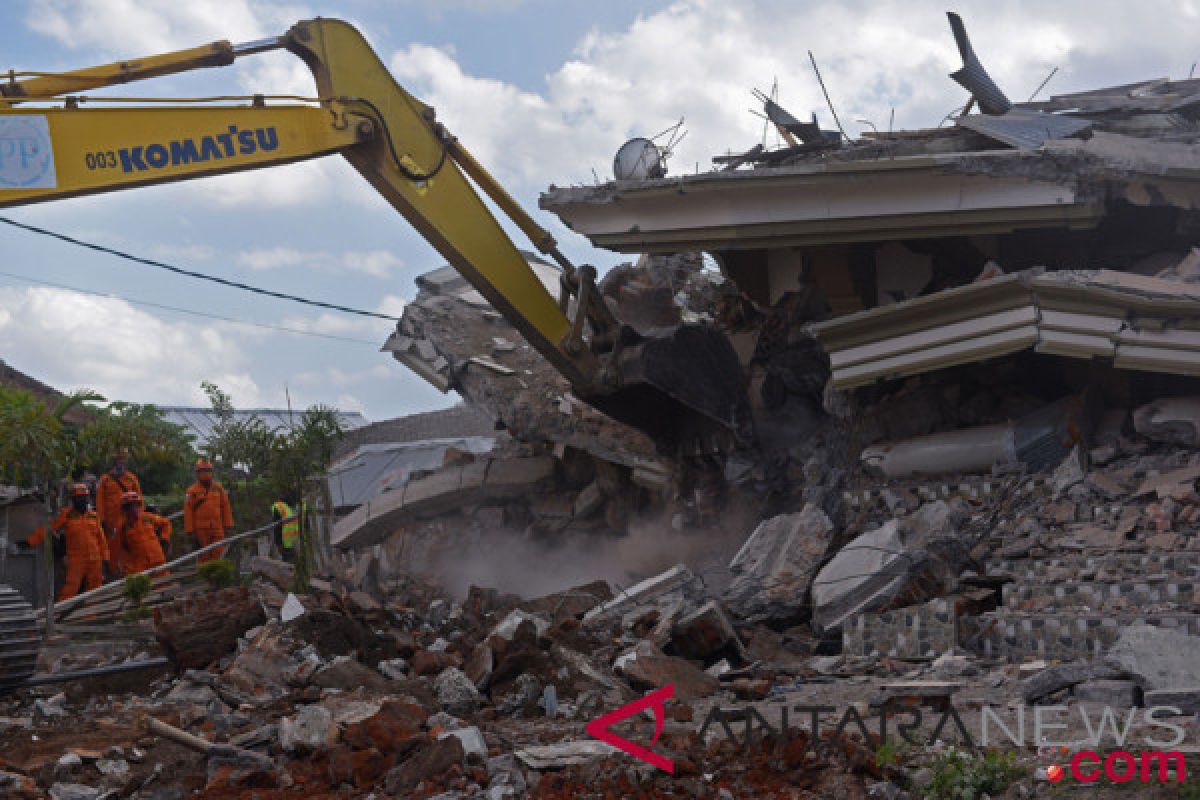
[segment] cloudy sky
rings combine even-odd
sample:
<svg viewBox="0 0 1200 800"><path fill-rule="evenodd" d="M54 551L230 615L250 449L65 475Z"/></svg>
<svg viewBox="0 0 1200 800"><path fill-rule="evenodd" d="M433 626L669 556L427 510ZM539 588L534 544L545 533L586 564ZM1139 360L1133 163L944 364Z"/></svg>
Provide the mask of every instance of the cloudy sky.
<svg viewBox="0 0 1200 800"><path fill-rule="evenodd" d="M228 38L237 43L283 32L295 20L318 15L344 17L360 27L402 84L437 108L440 119L532 210L546 185L588 183L610 176L612 155L626 137L656 133L684 116L688 134L669 163L675 173L709 169L711 155L749 148L764 135L750 92L778 81L781 103L799 117L815 110L830 124L805 51L815 52L843 122L852 134L872 124L885 128L894 110L896 128L934 125L965 98L945 74L959 67L941 2L879 0L692 0L636 3L626 0L354 0L331 2L237 0L11 0L0 5L0 68L63 70ZM378 349L390 326L208 285L0 226L0 359L60 388L91 387L113 399L170 404L202 403L201 380L217 381L244 407L326 402L380 419L451 403ZM339 158L291 167L4 211L6 216L188 268L334 302L397 314L415 293L413 277L442 263L437 254ZM959 5L980 57L1012 99L1025 99L1054 66L1061 68L1046 94L1165 76L1186 77L1200 56L1197 2L1118 2L1070 0L1054 3L1002 1ZM286 52L240 60L235 66L122 87L117 94L180 95L314 92L306 70ZM572 258L607 267L621 258L597 251L538 211ZM244 324L248 321L340 338L307 336ZM215 314L241 323L211 320L185 311Z"/></svg>

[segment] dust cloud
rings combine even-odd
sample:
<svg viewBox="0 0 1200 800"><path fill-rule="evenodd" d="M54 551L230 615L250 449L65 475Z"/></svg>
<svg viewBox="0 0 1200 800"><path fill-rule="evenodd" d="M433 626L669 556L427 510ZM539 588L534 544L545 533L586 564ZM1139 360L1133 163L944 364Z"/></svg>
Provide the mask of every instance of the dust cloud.
<svg viewBox="0 0 1200 800"><path fill-rule="evenodd" d="M669 524L645 521L632 525L627 536L578 534L556 539L509 530L486 532L474 547L445 549L429 562L428 573L453 595L464 598L471 585L493 588L529 599L603 578L614 588L626 587L683 562L704 579L714 591L720 591L728 582L728 562L750 533L741 523L697 530L674 530Z"/></svg>

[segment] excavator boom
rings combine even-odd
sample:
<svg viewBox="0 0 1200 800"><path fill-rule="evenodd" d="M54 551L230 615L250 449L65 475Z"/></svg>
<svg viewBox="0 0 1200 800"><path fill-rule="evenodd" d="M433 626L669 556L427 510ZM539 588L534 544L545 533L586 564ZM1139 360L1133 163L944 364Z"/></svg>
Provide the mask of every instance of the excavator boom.
<svg viewBox="0 0 1200 800"><path fill-rule="evenodd" d="M241 45L222 42L167 54L62 73L13 73L0 86L0 208L266 167L340 153L571 383L578 394L611 415L649 431L665 448L712 449L732 431L743 435L746 419L740 369L729 342L715 332L690 328L675 347L670 340L646 341L618 322L596 289L594 268L573 266L559 251L556 242L436 119L435 111L399 86L358 30L343 21L320 18L297 23L284 36ZM280 105L262 95L214 105L203 102L158 104L76 96L77 92L202 68L228 65L239 57L284 47L310 66L319 94L313 101ZM511 218L538 250L553 257L562 268L562 293L557 299L546 290L471 183ZM696 375L685 367L692 358L702 358L704 374ZM654 356L640 360L643 349Z"/></svg>

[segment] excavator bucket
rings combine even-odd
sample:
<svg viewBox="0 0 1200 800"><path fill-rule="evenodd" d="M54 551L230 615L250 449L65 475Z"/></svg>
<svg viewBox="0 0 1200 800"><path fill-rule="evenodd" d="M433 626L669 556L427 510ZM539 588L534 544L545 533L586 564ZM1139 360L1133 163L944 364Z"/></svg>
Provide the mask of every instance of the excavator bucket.
<svg viewBox="0 0 1200 800"><path fill-rule="evenodd" d="M612 417L647 433L663 451L681 455L696 455L725 451L735 443L749 440L751 434L743 371L734 350L724 335L708 326L699 324L685 324L652 336L640 336L627 327L622 331L627 340L617 357L622 382L618 390L586 398L592 405Z"/></svg>

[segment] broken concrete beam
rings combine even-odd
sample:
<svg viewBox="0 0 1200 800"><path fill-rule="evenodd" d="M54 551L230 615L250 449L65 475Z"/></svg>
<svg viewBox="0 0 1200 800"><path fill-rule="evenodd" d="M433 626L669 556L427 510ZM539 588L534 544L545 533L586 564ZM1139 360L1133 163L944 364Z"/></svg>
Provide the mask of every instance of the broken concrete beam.
<svg viewBox="0 0 1200 800"><path fill-rule="evenodd" d="M586 613L583 619L584 624L591 625L607 624L617 620L638 607L652 602L669 594L678 592L686 594L702 592L702 586L695 575L685 565L679 564L664 572L643 581L620 592L618 596Z"/></svg>
<svg viewBox="0 0 1200 800"><path fill-rule="evenodd" d="M1109 680L1123 678L1126 674L1123 670L1100 663L1065 663L1051 666L1033 674L1021 681L1021 695L1027 703L1034 703L1056 692L1088 681Z"/></svg>
<svg viewBox="0 0 1200 800"><path fill-rule="evenodd" d="M528 747L517 750L514 756L530 769L541 771L589 763L619 753L613 746L597 740L591 739Z"/></svg>
<svg viewBox="0 0 1200 800"><path fill-rule="evenodd" d="M599 605L612 599L613 593L607 581L597 580L590 583L568 589L521 603L520 610L552 618L555 623L568 618L577 618Z"/></svg>
<svg viewBox="0 0 1200 800"><path fill-rule="evenodd" d="M1134 429L1143 436L1154 441L1191 447L1200 446L1200 396L1162 398L1137 408L1133 414Z"/></svg>
<svg viewBox="0 0 1200 800"><path fill-rule="evenodd" d="M723 655L743 657L741 644L731 621L716 601L709 601L695 611L681 618L674 626L670 641L672 650L682 657L707 662L715 661Z"/></svg>
<svg viewBox="0 0 1200 800"><path fill-rule="evenodd" d="M410 520L441 514L468 504L512 497L529 491L541 482L551 479L554 474L554 461L549 455L525 458L487 459L464 465L451 465L422 478L410 481L403 487L384 493L364 504L336 523L331 540L332 545L339 548L360 547L381 542L399 526Z"/></svg>
<svg viewBox="0 0 1200 800"><path fill-rule="evenodd" d="M251 572L267 579L284 591L289 591L294 583L294 567L288 563L263 556L256 555L250 558L248 565Z"/></svg>
<svg viewBox="0 0 1200 800"><path fill-rule="evenodd" d="M573 516L580 519L587 518L600 509L604 502L604 495L598 483L594 480L578 494L574 501L572 512Z"/></svg>
<svg viewBox="0 0 1200 800"><path fill-rule="evenodd" d="M809 588L816 571L828 554L833 532L833 524L822 510L810 504L798 513L781 515L761 522L729 564L733 577L723 597L726 606L739 617L753 621L788 621L804 615L809 605Z"/></svg>
<svg viewBox="0 0 1200 800"><path fill-rule="evenodd" d="M879 528L862 534L839 551L818 573L812 582L813 624L821 630L829 631L840 627L854 615L917 603L949 593L955 589L959 572L969 556L968 545L958 536L958 529L965 516L961 506L938 501L925 505L907 518L890 520Z"/></svg>
<svg viewBox="0 0 1200 800"><path fill-rule="evenodd" d="M1141 624L1123 628L1117 640L1106 655L1105 663L1132 676L1144 690L1158 690L1200 686L1200 638L1180 631Z"/></svg>
<svg viewBox="0 0 1200 800"><path fill-rule="evenodd" d="M656 689L673 684L676 697L685 703L713 695L719 687L718 679L706 673L687 660L666 655L651 642L643 640L632 649L620 655L614 663L614 670L626 678L634 688L645 690Z"/></svg>

